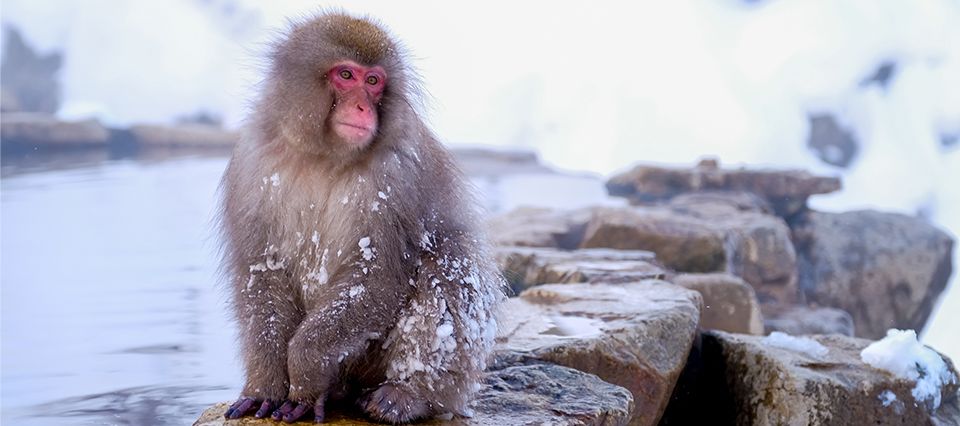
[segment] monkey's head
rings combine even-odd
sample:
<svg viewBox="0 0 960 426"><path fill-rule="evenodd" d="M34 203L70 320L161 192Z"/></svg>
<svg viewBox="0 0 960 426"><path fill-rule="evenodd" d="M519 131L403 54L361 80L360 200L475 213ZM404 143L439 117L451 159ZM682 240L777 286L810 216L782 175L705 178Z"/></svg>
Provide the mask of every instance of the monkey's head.
<svg viewBox="0 0 960 426"><path fill-rule="evenodd" d="M280 139L306 152L343 159L354 156L379 142L378 136L385 130L381 124L398 121L388 118L404 106L407 80L401 48L380 26L370 20L352 17L341 13L324 13L310 19L294 24L288 34L274 46L269 77L257 113L259 128L266 133L268 140Z"/></svg>

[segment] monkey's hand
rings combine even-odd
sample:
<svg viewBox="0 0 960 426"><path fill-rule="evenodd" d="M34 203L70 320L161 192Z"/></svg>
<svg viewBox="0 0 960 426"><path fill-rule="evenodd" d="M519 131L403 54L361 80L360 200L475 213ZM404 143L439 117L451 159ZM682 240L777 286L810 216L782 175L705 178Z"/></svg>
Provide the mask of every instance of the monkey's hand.
<svg viewBox="0 0 960 426"><path fill-rule="evenodd" d="M245 396L241 396L238 400L229 407L223 416L228 419L237 419L249 413L254 408L259 407L254 415L257 418L264 418L272 412L279 404L277 401L259 399Z"/></svg>
<svg viewBox="0 0 960 426"><path fill-rule="evenodd" d="M424 399L416 396L411 390L401 385L392 383L386 383L368 394L359 401L360 407L372 418L380 422L394 424L405 423L422 418L430 414L430 407Z"/></svg>

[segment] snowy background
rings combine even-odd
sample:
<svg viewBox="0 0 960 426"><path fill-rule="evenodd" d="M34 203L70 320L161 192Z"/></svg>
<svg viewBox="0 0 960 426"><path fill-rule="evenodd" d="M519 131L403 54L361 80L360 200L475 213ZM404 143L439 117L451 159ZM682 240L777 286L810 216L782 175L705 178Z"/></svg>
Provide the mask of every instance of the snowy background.
<svg viewBox="0 0 960 426"><path fill-rule="evenodd" d="M426 88L427 117L448 144L489 145L534 149L549 166L606 176L638 161L691 165L704 156L718 156L725 165L796 167L843 177L844 191L812 199L814 208L830 211L870 208L923 216L955 235L960 234L960 12L960 0L770 0L766 1L696 0L590 3L487 1L473 3L350 1L345 10L376 16L409 46ZM58 114L65 118L95 117L111 125L148 122L171 122L177 117L203 111L220 116L228 128L240 125L259 78L266 43L287 25L284 20L318 10L316 1L168 0L162 2L2 0L0 19L19 28L28 42L41 51L62 50L63 104ZM811 114L830 114L859 141L857 154L846 168L826 164L807 146ZM960 319L960 292L954 278L923 338L925 342L960 361L960 340L955 329ZM885 64L892 64L890 79L883 84L867 82ZM556 187L552 199L562 205L565 191Z"/></svg>

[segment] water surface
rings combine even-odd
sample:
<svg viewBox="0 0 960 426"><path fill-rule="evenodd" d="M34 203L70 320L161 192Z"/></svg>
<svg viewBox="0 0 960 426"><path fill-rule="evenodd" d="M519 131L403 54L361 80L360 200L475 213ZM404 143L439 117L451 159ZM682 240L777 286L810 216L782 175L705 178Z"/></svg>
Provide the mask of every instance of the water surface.
<svg viewBox="0 0 960 426"><path fill-rule="evenodd" d="M2 181L2 373L2 423L26 425L63 424L172 425L190 424L206 405L234 397L240 385L232 331L216 281L215 239L211 221L217 184L227 160L190 158L148 165L131 160L108 162L89 167L5 176Z"/></svg>

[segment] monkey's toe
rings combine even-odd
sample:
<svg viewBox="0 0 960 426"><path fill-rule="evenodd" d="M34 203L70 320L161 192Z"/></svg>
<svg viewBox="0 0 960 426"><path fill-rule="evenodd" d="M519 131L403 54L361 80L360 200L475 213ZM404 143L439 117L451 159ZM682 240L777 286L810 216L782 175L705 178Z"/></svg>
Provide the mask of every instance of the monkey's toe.
<svg viewBox="0 0 960 426"><path fill-rule="evenodd" d="M254 415L255 418L264 418L270 415L279 404L278 402L269 400L264 400L257 411Z"/></svg>
<svg viewBox="0 0 960 426"><path fill-rule="evenodd" d="M270 415L273 420L282 421L286 423L292 423L302 418L313 408L308 404L298 403L291 401L286 401ZM320 418L322 422L322 406L319 414L315 416Z"/></svg>
<svg viewBox="0 0 960 426"><path fill-rule="evenodd" d="M257 401L255 398L247 397L240 397L237 401L230 406L224 414L224 417L228 419L236 419L241 417L248 413Z"/></svg>
<svg viewBox="0 0 960 426"><path fill-rule="evenodd" d="M360 401L361 408L372 418L378 421L396 424L410 422L425 417L430 413L428 404L401 387L393 384L388 383L370 393Z"/></svg>

